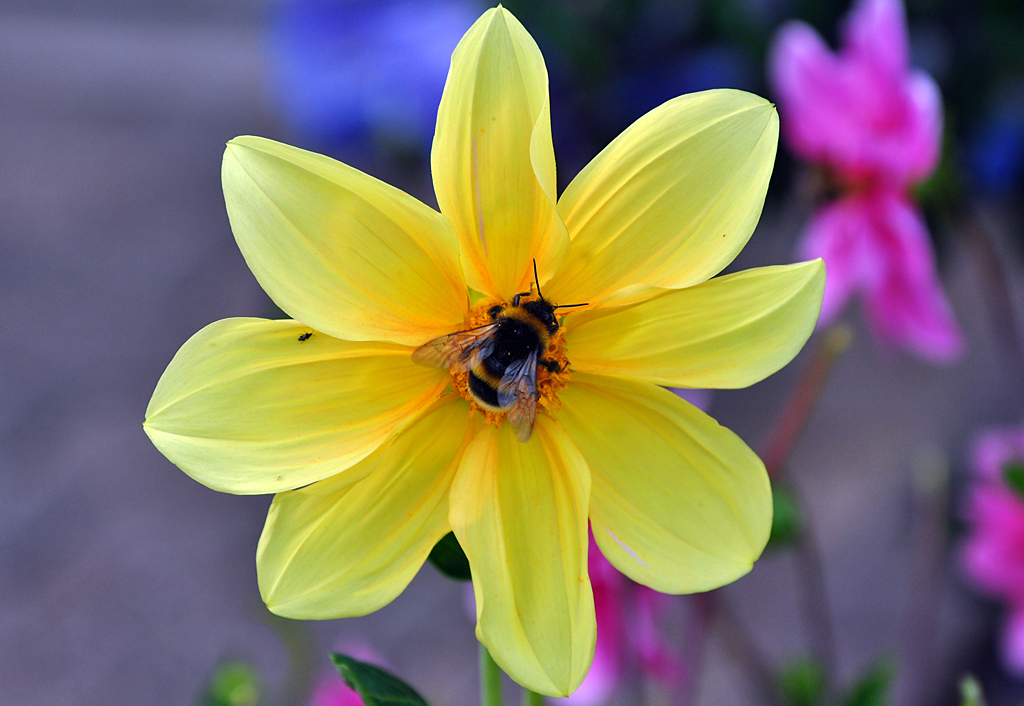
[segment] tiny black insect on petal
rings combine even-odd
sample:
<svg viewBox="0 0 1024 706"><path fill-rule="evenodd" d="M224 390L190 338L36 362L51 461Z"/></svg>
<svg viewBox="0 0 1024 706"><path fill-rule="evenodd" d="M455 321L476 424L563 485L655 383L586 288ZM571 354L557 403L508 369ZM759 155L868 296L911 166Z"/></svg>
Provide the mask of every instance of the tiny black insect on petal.
<svg viewBox="0 0 1024 706"><path fill-rule="evenodd" d="M303 342L309 339L313 334L312 332L308 332L302 334L298 336L298 341Z"/></svg>

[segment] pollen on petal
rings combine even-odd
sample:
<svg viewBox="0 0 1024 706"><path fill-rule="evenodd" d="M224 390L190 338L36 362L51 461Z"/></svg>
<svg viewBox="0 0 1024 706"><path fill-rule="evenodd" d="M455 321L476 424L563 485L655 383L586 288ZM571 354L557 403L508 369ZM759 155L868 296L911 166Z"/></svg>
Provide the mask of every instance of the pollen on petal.
<svg viewBox="0 0 1024 706"><path fill-rule="evenodd" d="M563 329L560 329L551 337L545 359L556 363L558 367L557 371L553 372L544 366L538 366L537 383L539 398L538 405L539 409L550 411L556 411L562 407L558 395L568 384L571 377L570 365L566 353Z"/></svg>

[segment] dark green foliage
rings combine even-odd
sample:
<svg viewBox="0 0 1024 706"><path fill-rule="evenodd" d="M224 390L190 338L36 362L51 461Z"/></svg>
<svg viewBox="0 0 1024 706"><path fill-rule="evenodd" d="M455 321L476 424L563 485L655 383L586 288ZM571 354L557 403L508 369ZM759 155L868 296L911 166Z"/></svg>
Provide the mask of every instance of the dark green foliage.
<svg viewBox="0 0 1024 706"><path fill-rule="evenodd" d="M822 702L825 686L825 678L823 669L814 660L802 660L791 664L784 669L779 678L780 690L787 704L791 706L818 706Z"/></svg>
<svg viewBox="0 0 1024 706"><path fill-rule="evenodd" d="M886 706L890 700L890 690L896 671L895 665L890 659L882 658L873 663L849 690L843 702L845 706Z"/></svg>
<svg viewBox="0 0 1024 706"><path fill-rule="evenodd" d="M453 532L449 532L434 546L428 557L429 561L444 575L454 580L461 581L471 581L470 563Z"/></svg>
<svg viewBox="0 0 1024 706"><path fill-rule="evenodd" d="M1003 477L1006 484L1020 496L1024 499L1024 463L1018 461L1006 465L1003 470Z"/></svg>
<svg viewBox="0 0 1024 706"><path fill-rule="evenodd" d="M426 701L411 687L396 677L379 668L339 653L332 653L331 659L345 683L357 693L365 706L427 706Z"/></svg>
<svg viewBox="0 0 1024 706"><path fill-rule="evenodd" d="M802 523L798 504L793 494L783 488L776 486L773 490L773 519L768 543L768 547L778 547L790 545L796 540L799 535Z"/></svg>

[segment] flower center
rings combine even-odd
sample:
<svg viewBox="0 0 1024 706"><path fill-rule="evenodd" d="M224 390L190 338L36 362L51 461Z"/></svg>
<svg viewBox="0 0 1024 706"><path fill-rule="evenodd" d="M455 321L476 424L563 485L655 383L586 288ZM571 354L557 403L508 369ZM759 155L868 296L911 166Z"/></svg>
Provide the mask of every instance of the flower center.
<svg viewBox="0 0 1024 706"><path fill-rule="evenodd" d="M565 348L563 330L560 326L553 334L548 335L546 349L539 351L536 373L537 411L554 411L562 406L557 394L568 385L571 375ZM470 377L475 373L451 368L452 388L471 404L471 416L479 411L488 423L498 428L507 415L507 410L500 410L482 401L480 393L480 380L489 376L483 371L471 385ZM495 322L494 310L500 306L503 311L511 308L511 303L499 304L493 301L484 301L471 309L465 319L465 330L481 327ZM515 313L517 317L523 312L520 306ZM497 322L501 325L502 315L498 314ZM538 326L544 326L538 321Z"/></svg>

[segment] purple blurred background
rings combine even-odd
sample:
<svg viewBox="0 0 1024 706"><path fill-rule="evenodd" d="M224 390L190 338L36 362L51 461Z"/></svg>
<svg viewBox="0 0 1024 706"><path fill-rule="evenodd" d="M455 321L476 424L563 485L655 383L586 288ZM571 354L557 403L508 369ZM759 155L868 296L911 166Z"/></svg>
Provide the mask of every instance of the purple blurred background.
<svg viewBox="0 0 1024 706"><path fill-rule="evenodd" d="M200 703L218 665L233 659L250 663L263 680L267 703L303 703L311 679L329 666L325 652L340 645L368 647L437 706L477 703L476 644L461 588L427 566L398 601L368 618L306 624L277 620L264 610L256 587L254 552L270 498L220 495L188 479L151 447L140 426L153 385L179 346L196 330L221 317L278 315L249 272L231 237L218 181L223 144L238 134L258 134L330 153L433 204L427 157L434 113L452 47L481 9L477 4L447 1L256 4L232 0L174 2L5 0L0 12L0 704ZM1001 667L996 645L999 610L965 580L957 553L970 439L984 426L1020 423L1024 410L1020 342L1006 323L1019 318L1024 286L1021 258L1024 113L1024 10L1009 0L964 8L951 1L922 0L908 6L912 62L935 76L946 100L946 151L936 176L917 191L938 249L940 276L968 346L962 360L947 368L931 366L874 342L856 303L842 316L855 330L788 464L788 476L814 525L821 552L841 678L850 682L880 655L902 652L892 704L955 703L955 682L968 670L980 676L992 704L1020 702L1024 686ZM561 186L597 151L642 112L681 92L726 85L767 94L763 56L778 24L791 17L809 20L834 47L835 25L850 5L779 0L507 3L539 41L551 72L555 142ZM808 655L809 644L797 605L799 576L791 550L769 550L751 574L722 592L761 650L778 669ZM789 262L812 209L810 173L782 148L762 222L734 268ZM758 450L810 356L807 352L779 374L747 390L715 392L709 412ZM948 541L938 550L937 583L919 584L922 539L913 532L921 486L945 463L952 470ZM712 625L696 686L696 704L758 703L720 625ZM937 640L921 645L907 621L919 604L938 610ZM665 629L681 626L694 606L681 598ZM993 294L993 266L1008 285ZM634 691L625 690L614 703L636 703ZM920 677L933 650L932 680Z"/></svg>

